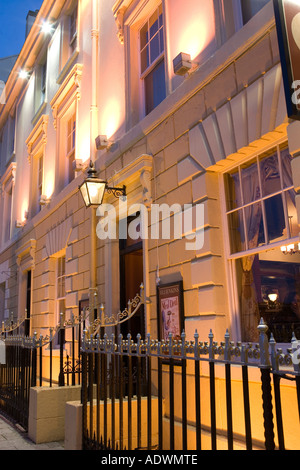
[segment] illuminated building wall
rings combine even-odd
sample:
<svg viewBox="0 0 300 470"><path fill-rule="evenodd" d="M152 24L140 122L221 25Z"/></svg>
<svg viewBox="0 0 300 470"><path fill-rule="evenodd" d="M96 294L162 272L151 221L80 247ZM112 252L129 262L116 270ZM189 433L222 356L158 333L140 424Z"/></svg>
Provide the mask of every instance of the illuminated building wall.
<svg viewBox="0 0 300 470"><path fill-rule="evenodd" d="M298 157L294 157L283 188L273 189L269 180L262 204L275 193L288 202L284 217L292 216L290 227L283 218L280 235L270 224L265 210L257 238L235 239L241 232L242 211L246 209L242 203L234 207L238 186L236 174L251 174L251 165L257 165L274 155L284 162L287 145L293 155L298 153L298 123L290 125L287 119L272 2L262 2L263 8L259 12L244 11L245 4L253 7L252 1L172 0L123 0L115 1L80 0L76 2L60 0L53 4L45 0L7 83L7 103L0 108L1 168L1 213L5 222L1 227L0 272L12 272L12 277L0 276L0 283L5 289L3 319L11 312L20 318L24 313L24 295L28 271L32 277L31 329L43 334L56 324L61 309L67 318L78 313L80 303L94 299L109 312L116 313L122 306L122 296L133 295L139 281L143 281L149 302L145 307L145 315L135 326L158 337L156 285L183 280L184 317L183 322L189 340L197 327L201 340L206 341L211 327L217 340L223 340L225 328L229 328L233 340L240 340L248 317L242 313L251 307L266 309L268 289L278 290L279 299L288 292L269 279L271 266L278 282L285 257L279 248L299 240L299 198L289 199L294 187L298 191ZM129 256L130 245L121 246L118 240L96 240L95 253L90 252L97 231L91 225L91 211L85 208L78 188L83 180L90 158L94 159L98 174L112 186L126 186L128 208L157 204L204 205L204 245L191 251L186 249L186 239L149 239L136 246L136 258ZM254 303L246 302L244 277L251 278L250 271L255 267L261 269L260 287L248 284L249 289L262 297ZM181 53L190 54L190 68L182 75L174 74L173 61ZM289 263L290 285L298 286L297 270L299 261L297 252ZM41 31L42 19L55 18L55 29L47 37ZM98 136L107 137L107 145L100 149L95 143ZM107 194L104 201L114 205L118 212L118 200ZM25 67L31 75L24 79L18 78L18 72ZM191 230L194 234L202 228L194 218ZM57 277L64 278L64 292L59 291ZM270 180L276 186L279 179L279 169ZM258 264L249 267L248 262L254 254ZM91 267L94 261L96 273L91 283ZM46 80L43 74L47 55ZM258 319L250 317L251 327ZM250 205L257 201L251 194ZM120 258L124 269L122 278ZM124 287L126 277L130 282Z"/></svg>

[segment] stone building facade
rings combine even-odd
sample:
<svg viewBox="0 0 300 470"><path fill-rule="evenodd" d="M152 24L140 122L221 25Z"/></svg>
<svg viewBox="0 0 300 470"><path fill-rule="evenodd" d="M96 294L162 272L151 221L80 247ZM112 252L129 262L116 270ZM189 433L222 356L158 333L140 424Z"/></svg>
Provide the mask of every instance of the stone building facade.
<svg viewBox="0 0 300 470"><path fill-rule="evenodd" d="M53 3L45 0L6 84L6 105L0 105L1 184L0 277L0 313L2 322L12 314L15 319L26 316L26 332L44 334L59 322L61 313L67 319L84 305L104 304L106 312L116 314L143 284L147 301L143 310L121 332L149 332L153 338L158 336L157 286L183 281L183 325L189 339L197 329L204 341L211 328L221 340L227 327L235 340L255 340L255 326L262 314L278 332L279 341L286 342L280 335L281 324L297 323L297 317L282 317L284 297L297 291L300 258L297 252L288 258L281 248L299 242L298 123L288 122L272 2L207 0L183 2L179 0L57 1ZM192 213L192 227L181 237L153 238L133 240L99 239L97 232L101 218L98 212L86 208L78 188L85 178L90 159L94 161L99 177L116 187L126 185L128 222L146 207L149 212L152 204L187 205ZM188 66L183 75L174 72L173 60L181 54L189 54ZM106 193L104 202L116 208L119 223L125 215L116 198ZM187 250L188 236L204 232L204 244ZM204 207L204 219L198 224L195 215L198 206ZM276 303L269 318L270 293L276 294ZM42 26L46 20L52 21L52 29L45 31ZM18 76L21 69L27 69L27 79ZM171 226L176 216L170 215Z"/></svg>

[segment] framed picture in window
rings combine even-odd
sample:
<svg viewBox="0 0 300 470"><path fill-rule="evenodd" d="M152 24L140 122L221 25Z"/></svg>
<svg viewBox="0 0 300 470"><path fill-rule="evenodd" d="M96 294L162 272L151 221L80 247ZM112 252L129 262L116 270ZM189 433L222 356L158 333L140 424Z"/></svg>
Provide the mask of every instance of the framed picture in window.
<svg viewBox="0 0 300 470"><path fill-rule="evenodd" d="M181 281L171 283L157 286L157 299L158 335L158 339L167 341L171 332L173 340L181 340L181 334L184 328L184 316L183 293L183 282Z"/></svg>

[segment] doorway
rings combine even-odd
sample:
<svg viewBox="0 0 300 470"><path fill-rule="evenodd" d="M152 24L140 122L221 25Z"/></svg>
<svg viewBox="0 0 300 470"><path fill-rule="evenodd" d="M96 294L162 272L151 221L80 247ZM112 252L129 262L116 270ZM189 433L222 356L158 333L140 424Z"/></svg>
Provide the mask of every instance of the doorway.
<svg viewBox="0 0 300 470"><path fill-rule="evenodd" d="M128 307L128 300L133 300L136 295L140 293L140 286L143 282L143 248L141 239L133 240L129 237L124 240L120 240L120 309L122 311ZM134 342L138 334L140 333L143 340L145 336L145 317L144 306L142 305L133 317L129 320L121 324L121 331L120 331L124 338L130 333ZM128 224L135 219L131 218L128 220Z"/></svg>

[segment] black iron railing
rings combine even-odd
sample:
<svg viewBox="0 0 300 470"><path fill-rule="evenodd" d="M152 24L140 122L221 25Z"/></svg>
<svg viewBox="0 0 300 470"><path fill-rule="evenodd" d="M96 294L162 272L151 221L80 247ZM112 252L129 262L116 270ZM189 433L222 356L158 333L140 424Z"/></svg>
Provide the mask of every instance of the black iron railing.
<svg viewBox="0 0 300 470"><path fill-rule="evenodd" d="M277 348L273 338L268 341L266 325L261 321L259 344L232 344L227 331L224 342L217 344L210 333L208 342L200 343L196 331L194 341L186 341L184 333L181 341L173 341L171 335L168 342L152 341L149 336L143 342L139 336L134 343L130 336L125 340L120 336L116 343L114 336L101 338L92 336L83 338L82 358L83 449L112 449L127 450L144 448L148 449L175 450L179 427L181 436L179 450L190 450L188 439L188 426L192 426L195 438L192 449L202 450L203 431L210 433L210 449L217 449L219 436L227 437L227 449L233 449L235 440L241 442L248 451L261 446L268 450L274 450L277 445L281 450L285 449L284 435L285 429L282 414L280 381L285 377L295 382L296 412L300 417L300 396L299 345L295 338L285 354ZM244 432L234 430L233 407L233 369L236 375L237 367L241 372L241 407L239 411L244 421ZM253 403L250 399L250 388L249 371L255 367L261 387L261 401ZM253 422L250 415L254 408L260 411L264 432L264 440L260 442L253 438ZM221 401L216 389L217 377L216 368L223 370L225 387ZM203 367L206 367L209 386L209 401L202 394ZM223 405L226 412L226 429L218 429L218 413ZM201 415L204 406L209 409L210 425Z"/></svg>

